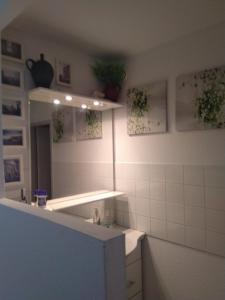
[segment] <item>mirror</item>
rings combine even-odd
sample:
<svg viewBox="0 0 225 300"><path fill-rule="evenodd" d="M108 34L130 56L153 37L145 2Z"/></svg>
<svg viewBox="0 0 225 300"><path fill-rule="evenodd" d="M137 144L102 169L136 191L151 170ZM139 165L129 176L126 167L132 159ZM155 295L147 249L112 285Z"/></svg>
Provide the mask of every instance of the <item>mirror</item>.
<svg viewBox="0 0 225 300"><path fill-rule="evenodd" d="M31 155L31 181L32 191L39 189L43 189L47 190L48 200L56 198L90 192L100 190L113 190L113 153L112 120L112 109L102 112L53 104L34 101L30 101L30 136L31 145L30 149ZM74 208L75 209L67 209L67 213L72 213L80 216L89 217L96 206L101 210L102 204L95 202L95 203Z"/></svg>

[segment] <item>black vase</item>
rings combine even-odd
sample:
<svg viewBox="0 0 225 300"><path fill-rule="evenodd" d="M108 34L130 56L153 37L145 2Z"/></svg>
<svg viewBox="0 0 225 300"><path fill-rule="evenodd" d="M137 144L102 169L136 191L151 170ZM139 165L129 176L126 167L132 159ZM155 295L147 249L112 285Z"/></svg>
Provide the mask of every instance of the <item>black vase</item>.
<svg viewBox="0 0 225 300"><path fill-rule="evenodd" d="M40 87L49 88L52 82L54 75L54 70L51 64L45 60L44 59L44 54L41 54L40 56L40 60L36 61L35 61L32 59L27 59L26 61L26 65L28 69L31 73L33 80L34 83L36 87Z"/></svg>

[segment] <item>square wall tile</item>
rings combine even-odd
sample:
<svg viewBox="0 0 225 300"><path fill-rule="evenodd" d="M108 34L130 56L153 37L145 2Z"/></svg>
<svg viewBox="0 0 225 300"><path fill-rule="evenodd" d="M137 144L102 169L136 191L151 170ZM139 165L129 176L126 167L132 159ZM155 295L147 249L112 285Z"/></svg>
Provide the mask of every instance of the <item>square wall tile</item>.
<svg viewBox="0 0 225 300"><path fill-rule="evenodd" d="M225 188L225 166L207 166L209 167L205 167L205 185L211 187L221 187Z"/></svg>
<svg viewBox="0 0 225 300"><path fill-rule="evenodd" d="M194 228L186 226L185 229L185 244L188 246L202 250L205 250L206 246L206 234L205 230L200 229L198 228Z"/></svg>
<svg viewBox="0 0 225 300"><path fill-rule="evenodd" d="M150 200L150 214L151 218L157 218L155 219L165 220L166 216L166 209L165 202Z"/></svg>
<svg viewBox="0 0 225 300"><path fill-rule="evenodd" d="M185 230L183 225L171 223L168 222L167 224L167 228L168 240L171 241L182 244L184 244L185 238Z"/></svg>
<svg viewBox="0 0 225 300"><path fill-rule="evenodd" d="M161 181L162 182L158 181L151 181L150 184L150 199L154 200L158 200L163 201L165 200L165 182Z"/></svg>
<svg viewBox="0 0 225 300"><path fill-rule="evenodd" d="M182 184L166 183L166 201L170 203L176 203L184 205L183 190L183 186Z"/></svg>
<svg viewBox="0 0 225 300"><path fill-rule="evenodd" d="M204 168L201 166L184 166L184 183L186 184L202 186L204 183Z"/></svg>
<svg viewBox="0 0 225 300"><path fill-rule="evenodd" d="M148 164L136 164L135 167L136 180L149 180L150 178L150 168Z"/></svg>
<svg viewBox="0 0 225 300"><path fill-rule="evenodd" d="M124 213L123 220L123 226L126 227L134 229L136 229L136 218L135 214L129 213Z"/></svg>
<svg viewBox="0 0 225 300"><path fill-rule="evenodd" d="M117 197L115 201L115 204L116 210L124 212L128 212L129 211L129 207L128 198L127 196L119 196L121 197Z"/></svg>
<svg viewBox="0 0 225 300"><path fill-rule="evenodd" d="M153 181L165 181L165 167L162 165L151 165L150 168L150 180Z"/></svg>
<svg viewBox="0 0 225 300"><path fill-rule="evenodd" d="M177 183L183 183L183 166L177 165L168 165L165 167L166 177L166 182Z"/></svg>
<svg viewBox="0 0 225 300"><path fill-rule="evenodd" d="M184 224L184 207L183 205L173 204L169 204L167 203L166 207L167 221L175 223Z"/></svg>
<svg viewBox="0 0 225 300"><path fill-rule="evenodd" d="M206 246L208 251L211 252L212 252L218 255L225 256L225 235L209 231L207 231L206 238Z"/></svg>
<svg viewBox="0 0 225 300"><path fill-rule="evenodd" d="M214 209L217 210L221 210L225 211L225 189L223 188L206 188L205 190L206 204L206 208Z"/></svg>
<svg viewBox="0 0 225 300"><path fill-rule="evenodd" d="M116 182L116 190L119 191L124 192L126 195L131 196L135 196L135 181L133 180L117 179Z"/></svg>
<svg viewBox="0 0 225 300"><path fill-rule="evenodd" d="M117 224L121 226L124 226L124 216L123 212L116 210L115 217L116 221L116 225Z"/></svg>
<svg viewBox="0 0 225 300"><path fill-rule="evenodd" d="M162 221L157 219L151 218L150 223L150 227L151 235L162 239L166 239L167 238L166 225L165 221Z"/></svg>
<svg viewBox="0 0 225 300"><path fill-rule="evenodd" d="M136 228L137 230L145 232L147 234L151 233L150 232L150 220L149 218L144 216L136 215Z"/></svg>
<svg viewBox="0 0 225 300"><path fill-rule="evenodd" d="M208 209L206 212L206 222L207 230L214 231L220 233L225 234L225 212L221 211L211 210Z"/></svg>
<svg viewBox="0 0 225 300"><path fill-rule="evenodd" d="M135 210L137 214L148 217L149 215L149 199L147 198L136 198L135 201Z"/></svg>
<svg viewBox="0 0 225 300"><path fill-rule="evenodd" d="M136 197L139 198L149 198L149 181L147 180L137 180L136 183Z"/></svg>
<svg viewBox="0 0 225 300"><path fill-rule="evenodd" d="M184 199L185 205L190 206L194 206L203 207L205 206L204 193L204 188L199 186L184 185Z"/></svg>
<svg viewBox="0 0 225 300"><path fill-rule="evenodd" d="M196 207L186 207L185 210L185 223L186 225L198 228L205 229L205 210L204 208Z"/></svg>

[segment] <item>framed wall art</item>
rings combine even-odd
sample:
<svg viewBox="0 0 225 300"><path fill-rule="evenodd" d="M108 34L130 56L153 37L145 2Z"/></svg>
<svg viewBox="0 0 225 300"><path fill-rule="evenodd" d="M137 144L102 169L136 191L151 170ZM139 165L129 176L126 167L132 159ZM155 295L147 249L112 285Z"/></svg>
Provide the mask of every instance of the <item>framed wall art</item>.
<svg viewBox="0 0 225 300"><path fill-rule="evenodd" d="M17 155L13 156L8 156L4 157L3 163L4 165L4 169L5 185L7 186L18 185L23 184L24 180L23 167L23 160L21 155Z"/></svg>
<svg viewBox="0 0 225 300"><path fill-rule="evenodd" d="M176 126L179 131L191 130L201 130L217 128L225 128L225 66L221 66L215 68L207 69L197 72L181 75L176 79Z"/></svg>
<svg viewBox="0 0 225 300"><path fill-rule="evenodd" d="M18 90L22 91L24 88L24 77L23 70L19 68L3 64L2 67L2 86L8 89Z"/></svg>
<svg viewBox="0 0 225 300"><path fill-rule="evenodd" d="M13 148L18 147L26 147L26 131L25 127L12 127L8 128L3 128L2 132L3 140L3 146L5 147L9 147Z"/></svg>
<svg viewBox="0 0 225 300"><path fill-rule="evenodd" d="M11 97L2 95L2 115L6 118L24 119L25 117L24 104L24 100L22 100L22 97Z"/></svg>
<svg viewBox="0 0 225 300"><path fill-rule="evenodd" d="M154 82L141 86L128 89L127 96L127 129L128 135L142 135L156 133L163 133L167 131L167 82L164 80Z"/></svg>
<svg viewBox="0 0 225 300"><path fill-rule="evenodd" d="M98 139L102 138L102 112L100 111L77 109L76 112L76 139L81 141L82 140L94 139Z"/></svg>
<svg viewBox="0 0 225 300"><path fill-rule="evenodd" d="M8 60L21 63L22 61L23 63L23 50L22 45L18 42L10 40L11 39L2 38L1 41L1 50L2 58Z"/></svg>
<svg viewBox="0 0 225 300"><path fill-rule="evenodd" d="M62 60L56 60L56 82L57 84L70 87L72 85L71 80L71 65L68 63Z"/></svg>

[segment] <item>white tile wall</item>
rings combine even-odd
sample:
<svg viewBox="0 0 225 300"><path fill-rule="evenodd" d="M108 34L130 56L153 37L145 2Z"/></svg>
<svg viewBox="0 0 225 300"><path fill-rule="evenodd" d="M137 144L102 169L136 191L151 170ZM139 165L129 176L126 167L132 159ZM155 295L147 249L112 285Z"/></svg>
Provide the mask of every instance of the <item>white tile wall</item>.
<svg viewBox="0 0 225 300"><path fill-rule="evenodd" d="M150 229L151 235L162 239L166 239L167 235L166 226L166 222L164 221L152 218L150 220Z"/></svg>
<svg viewBox="0 0 225 300"><path fill-rule="evenodd" d="M221 210L225 211L225 189L223 188L206 188L205 191L205 193L206 207L210 209Z"/></svg>
<svg viewBox="0 0 225 300"><path fill-rule="evenodd" d="M153 219L154 218L161 220L165 220L166 218L166 206L164 202L157 201L153 200L151 200L150 203L150 215Z"/></svg>
<svg viewBox="0 0 225 300"><path fill-rule="evenodd" d="M132 164L133 163L125 164L116 164L116 182L117 190L125 191L127 194L123 201L119 199L116 207L117 217L117 222L124 224L130 224L136 228L156 237L187 246L216 254L225 256L225 166L208 166L174 165Z"/></svg>
<svg viewBox="0 0 225 300"><path fill-rule="evenodd" d="M184 224L184 207L183 205L173 204L167 204L166 208L167 212L167 220L171 222L180 224Z"/></svg>
<svg viewBox="0 0 225 300"><path fill-rule="evenodd" d="M196 206L203 207L205 206L204 189L203 187L198 186L184 185L184 201L186 206Z"/></svg>
<svg viewBox="0 0 225 300"><path fill-rule="evenodd" d="M186 207L185 212L185 224L188 226L204 229L205 229L205 210L204 208L196 207Z"/></svg>

